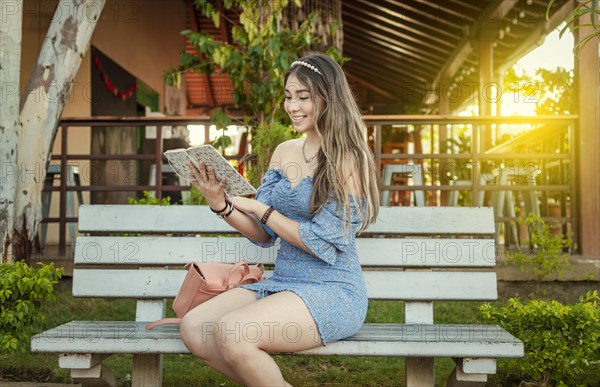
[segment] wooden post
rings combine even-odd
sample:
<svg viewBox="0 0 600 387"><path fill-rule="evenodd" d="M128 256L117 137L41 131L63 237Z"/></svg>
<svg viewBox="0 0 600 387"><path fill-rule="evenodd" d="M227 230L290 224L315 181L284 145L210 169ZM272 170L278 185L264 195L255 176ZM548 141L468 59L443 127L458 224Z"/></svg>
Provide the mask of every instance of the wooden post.
<svg viewBox="0 0 600 387"><path fill-rule="evenodd" d="M373 131L375 139L374 144L374 151L375 165L377 169L378 176L380 176L379 183L381 188L383 184L382 175L383 177L382 170L382 161L381 157L382 147L382 129L381 125L374 125Z"/></svg>
<svg viewBox="0 0 600 387"><path fill-rule="evenodd" d="M60 175L60 189L59 212L59 253L61 257L65 257L66 249L65 250L66 242L66 226L67 204L67 182L69 178L67 171L68 171L67 163L68 147L68 125L63 125L61 128L61 152ZM70 243L75 243L71 239Z"/></svg>
<svg viewBox="0 0 600 387"><path fill-rule="evenodd" d="M490 30L485 29L480 33L479 44L479 116L492 116L492 96L490 91L493 87L494 76L493 67L493 44ZM486 150L492 147L492 143L491 126L486 126L480 131L481 151Z"/></svg>
<svg viewBox="0 0 600 387"><path fill-rule="evenodd" d="M451 114L449 97L442 91L447 89L445 86L451 81L445 79L440 82L439 115L444 116ZM447 150L448 130L445 124L439 124L439 148L440 154L446 154ZM439 164L439 177L441 185L448 185L449 181L445 171L449 161L446 159L440 159ZM440 206L447 206L448 200L448 193L442 191L440 194Z"/></svg>
<svg viewBox="0 0 600 387"><path fill-rule="evenodd" d="M600 155L598 151L600 147L600 133L599 62L598 39L594 38L582 47L575 61L578 103L579 127L579 134L577 138L577 162L579 188L576 193L580 207L578 213L579 244L582 255L600 257L600 215L600 191L597 186L600 179ZM575 31L575 44L596 31L591 25L590 13L585 13L579 21L580 28Z"/></svg>

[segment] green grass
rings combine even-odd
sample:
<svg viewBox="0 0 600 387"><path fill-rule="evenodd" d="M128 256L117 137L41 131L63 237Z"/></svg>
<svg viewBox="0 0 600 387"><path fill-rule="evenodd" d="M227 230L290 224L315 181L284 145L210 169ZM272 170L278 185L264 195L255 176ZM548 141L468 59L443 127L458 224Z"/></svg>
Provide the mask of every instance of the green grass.
<svg viewBox="0 0 600 387"><path fill-rule="evenodd" d="M289 356L276 356L275 358L287 380L295 386L397 386L403 384L404 372L404 359L399 357ZM135 301L129 300L75 298L71 296L70 281L62 280L57 289L57 303L47 306L44 330L72 320L134 320ZM69 371L58 368L58 356L54 354L33 354L29 352L14 354L0 354L0 379L15 379L70 383ZM190 355L165 355L163 362L163 386L234 386L235 384L205 366L201 361ZM485 323L478 309L480 302L439 302L434 305L437 323ZM369 305L367 322L401 323L404 317L403 303L390 301L372 301ZM132 355L114 355L105 360L105 364L115 372L121 386L129 386L131 379ZM518 369L518 362L513 361L499 360L499 374L491 378L489 385L496 386L509 385L510 375ZM449 359L436 359L436 385L445 385L447 377L452 372L453 362Z"/></svg>

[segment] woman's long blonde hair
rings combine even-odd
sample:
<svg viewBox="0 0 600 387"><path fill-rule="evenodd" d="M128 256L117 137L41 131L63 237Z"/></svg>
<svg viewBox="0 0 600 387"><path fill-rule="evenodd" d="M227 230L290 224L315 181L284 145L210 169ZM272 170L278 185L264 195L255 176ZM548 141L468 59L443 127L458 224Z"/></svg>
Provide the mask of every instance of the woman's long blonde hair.
<svg viewBox="0 0 600 387"><path fill-rule="evenodd" d="M362 224L358 231L362 231L376 220L379 209L379 190L376 169L372 153L368 146L366 135L366 128L360 111L340 65L326 55L316 53L305 56L301 60L317 68L319 73L302 65L293 66L284 76L284 85L291 74L295 74L299 82L310 89L317 119L315 129L321 140L321 147L317 157L318 163L313 178L313 188L310 205L311 213L323 208L332 197L343 207L343 219L347 220L350 213L352 198L361 217ZM348 172L352 174L355 184L352 197L350 188L346 181ZM350 226L351 221L344 221L345 225Z"/></svg>

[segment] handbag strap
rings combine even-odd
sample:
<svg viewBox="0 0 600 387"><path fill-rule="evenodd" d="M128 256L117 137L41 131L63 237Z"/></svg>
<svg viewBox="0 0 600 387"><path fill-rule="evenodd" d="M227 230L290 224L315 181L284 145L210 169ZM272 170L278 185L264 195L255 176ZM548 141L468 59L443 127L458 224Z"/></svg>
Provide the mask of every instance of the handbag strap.
<svg viewBox="0 0 600 387"><path fill-rule="evenodd" d="M234 285L238 285L236 284L231 284L231 276L241 267L243 267L243 271L242 278L243 278L247 277L250 273L250 268L248 264L243 260L240 260L232 266L228 274L224 283L228 289Z"/></svg>
<svg viewBox="0 0 600 387"><path fill-rule="evenodd" d="M248 283L252 283L260 281L263 275L264 271L264 267L262 263L260 263L253 267L250 267L250 270L248 274L244 276L240 282L241 283L247 283L246 281L250 281Z"/></svg>
<svg viewBox="0 0 600 387"><path fill-rule="evenodd" d="M145 328L147 330L151 330L157 326L158 326L166 324L180 324L182 320L181 318L165 318L163 319L157 320L146 325Z"/></svg>

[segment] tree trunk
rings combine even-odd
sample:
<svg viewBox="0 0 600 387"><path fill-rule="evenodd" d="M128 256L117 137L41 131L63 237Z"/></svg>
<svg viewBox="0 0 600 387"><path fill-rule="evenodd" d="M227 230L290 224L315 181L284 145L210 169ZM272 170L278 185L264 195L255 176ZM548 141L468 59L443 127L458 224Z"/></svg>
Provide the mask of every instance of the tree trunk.
<svg viewBox="0 0 600 387"><path fill-rule="evenodd" d="M20 178L17 184L13 217L13 229L8 241L12 246L15 260L29 260L36 231L41 218L41 197L46 171L59 121L72 86L72 82L89 47L92 34L105 4L105 0L60 0L42 47L36 64L30 76L23 96L21 100L20 117L21 126L19 136L23 140L18 142L17 153L17 165L20 165Z"/></svg>
<svg viewBox="0 0 600 387"><path fill-rule="evenodd" d="M0 262L12 262L12 254L9 254L9 230L13 230L13 217L14 203L17 184L17 155L16 151L18 139L19 100L20 65L22 32L22 16L23 4L22 0L17 0L9 2L0 1L2 20L0 24L0 83L1 91L0 114L0 219Z"/></svg>

